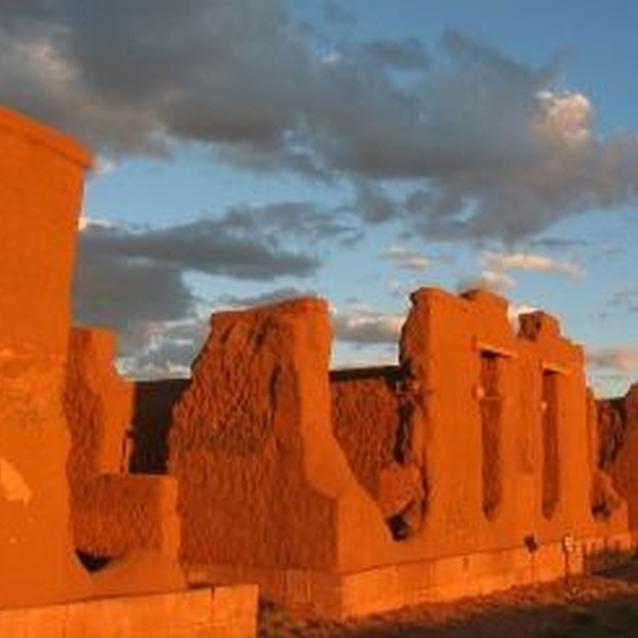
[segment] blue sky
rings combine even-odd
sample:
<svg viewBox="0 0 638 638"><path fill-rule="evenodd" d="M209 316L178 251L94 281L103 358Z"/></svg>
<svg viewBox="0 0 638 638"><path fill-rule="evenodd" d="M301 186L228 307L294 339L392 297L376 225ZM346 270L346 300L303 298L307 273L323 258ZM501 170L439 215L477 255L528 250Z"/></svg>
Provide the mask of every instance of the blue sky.
<svg viewBox="0 0 638 638"><path fill-rule="evenodd" d="M590 378L601 394L619 394L638 373L638 278L635 255L638 224L638 83L634 79L638 6L630 1L580 2L361 0L340 3L320 0L115 1L96 6L73 0L9 1L0 6L0 81L5 103L77 135L93 148L99 163L87 186L75 290L76 319L110 325L119 332L122 368L140 377L182 373L205 332L207 318L214 309L242 306L291 294L314 293L329 298L335 311L334 365L389 361L395 356L396 332L407 307L407 291L425 284L456 290L481 284L509 297L514 309L542 308L560 317L566 334L588 347Z"/></svg>

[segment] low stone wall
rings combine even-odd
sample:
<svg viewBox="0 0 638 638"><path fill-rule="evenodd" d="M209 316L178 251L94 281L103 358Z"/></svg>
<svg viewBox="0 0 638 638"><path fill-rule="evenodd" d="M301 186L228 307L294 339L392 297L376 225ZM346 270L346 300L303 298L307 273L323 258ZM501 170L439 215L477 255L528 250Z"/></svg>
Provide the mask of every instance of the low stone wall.
<svg viewBox="0 0 638 638"><path fill-rule="evenodd" d="M43 607L0 611L0 635L15 638L66 638L70 636L88 636L96 638L254 638L256 634L257 610L257 586L236 586L232 587L217 587L212 590L204 588L196 590L173 593L111 598Z"/></svg>

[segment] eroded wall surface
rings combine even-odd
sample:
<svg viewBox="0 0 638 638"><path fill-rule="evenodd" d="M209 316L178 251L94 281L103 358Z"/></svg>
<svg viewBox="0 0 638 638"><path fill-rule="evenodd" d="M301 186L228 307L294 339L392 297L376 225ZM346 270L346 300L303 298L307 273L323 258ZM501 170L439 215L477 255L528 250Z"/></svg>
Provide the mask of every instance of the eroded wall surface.
<svg viewBox="0 0 638 638"><path fill-rule="evenodd" d="M171 471L178 477L180 512L183 528L182 558L186 563L338 573L513 549L532 553L540 546L560 547L565 537L587 540L627 530L626 511L621 507L597 519L592 512L596 475L596 443L584 376L582 349L561 335L557 320L541 311L522 316L520 333L514 334L507 317L507 301L490 293L474 292L459 296L435 289L422 289L412 294L412 307L402 331L399 366L387 368L327 373L331 332L324 302L306 299L251 310L213 315L210 336L193 369L193 380L176 406L170 437ZM560 573L563 559L559 553L552 568Z"/></svg>
<svg viewBox="0 0 638 638"><path fill-rule="evenodd" d="M71 332L65 394L65 409L72 441L68 464L68 473L71 492L71 520L76 548L84 554L95 557L117 558L138 550L156 550L167 556L177 556L179 533L179 524L176 514L176 485L173 477L135 475L129 473L134 446L132 423L135 411L135 385L121 378L114 369L113 360L115 348L114 336L108 330L93 328L74 328Z"/></svg>
<svg viewBox="0 0 638 638"><path fill-rule="evenodd" d="M612 478L612 490L617 492L627 503L631 528L635 530L638 526L638 449L638 384L633 384L624 397L619 398L599 400L597 404L597 412L600 442L599 451L599 467Z"/></svg>
<svg viewBox="0 0 638 638"><path fill-rule="evenodd" d="M422 422L415 424L412 402L409 395L409 380L399 366L386 367L333 371L330 376L331 400L331 416L334 435L342 448L357 479L379 506L384 519L394 538L401 540L415 535L421 529L427 505L427 487Z"/></svg>
<svg viewBox="0 0 638 638"><path fill-rule="evenodd" d="M532 537L539 543L554 541L567 533L580 536L591 534L595 526L591 514L591 480L593 468L586 408L586 394L582 350L561 336L556 320L542 312L522 316L520 335L514 335L507 319L507 301L487 292L473 292L460 297L439 290L423 289L412 295L413 306L403 331L401 346L401 363L412 378L416 397L426 428L427 483L431 489L425 526L431 533L431 543L438 547L465 551L517 545L523 538Z"/></svg>
<svg viewBox="0 0 638 638"><path fill-rule="evenodd" d="M178 478L180 515L182 522L182 559L189 563L244 565L282 568L293 565L319 569L334 569L358 540L360 549L384 534L382 520L352 474L331 429L328 365L331 336L326 302L314 299L303 299L243 312L218 313L212 316L210 335L194 367L192 381L174 411L174 424L170 434L170 471ZM370 515L377 526L362 533ZM343 532L348 526L348 538L344 541Z"/></svg>
<svg viewBox="0 0 638 638"><path fill-rule="evenodd" d="M88 580L75 557L69 526L68 489L65 467L69 448L69 435L62 405L70 318L70 286L76 230L85 172L91 161L86 151L71 140L0 107L0 262L0 608L65 600L86 595Z"/></svg>

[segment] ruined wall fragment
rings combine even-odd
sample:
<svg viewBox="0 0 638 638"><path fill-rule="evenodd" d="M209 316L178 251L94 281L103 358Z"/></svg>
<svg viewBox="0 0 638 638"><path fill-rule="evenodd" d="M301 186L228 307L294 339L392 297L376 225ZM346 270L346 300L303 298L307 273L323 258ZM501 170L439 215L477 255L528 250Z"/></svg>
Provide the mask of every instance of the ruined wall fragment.
<svg viewBox="0 0 638 638"><path fill-rule="evenodd" d="M131 427L134 411L134 386L117 375L113 365L114 337L108 330L94 328L74 328L71 332L65 394L65 408L72 441L68 464L68 472L71 491L71 517L75 546L84 554L100 557L120 557L137 550L156 550L176 557L180 527L176 515L176 487L174 478L163 476L129 475L129 468L132 445Z"/></svg>
<svg viewBox="0 0 638 638"><path fill-rule="evenodd" d="M365 564L375 560L376 547L387 540L380 511L357 483L331 430L328 364L331 337L327 304L318 299L300 299L246 311L217 313L211 318L211 333L194 366L192 381L175 409L170 438L170 472L178 478L182 535L181 558L187 563L217 565L221 564L285 568L290 566L330 570Z"/></svg>

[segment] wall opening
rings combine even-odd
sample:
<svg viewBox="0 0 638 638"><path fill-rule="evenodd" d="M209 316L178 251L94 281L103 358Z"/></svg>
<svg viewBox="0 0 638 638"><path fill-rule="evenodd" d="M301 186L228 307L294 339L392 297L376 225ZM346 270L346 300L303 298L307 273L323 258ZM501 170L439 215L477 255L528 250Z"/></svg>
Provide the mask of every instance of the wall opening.
<svg viewBox="0 0 638 638"><path fill-rule="evenodd" d="M542 458L543 462L542 471L542 512L546 519L551 519L557 507L560 496L560 478L558 436L558 372L544 369L542 381L542 399L541 403L542 419L542 443L543 453Z"/></svg>
<svg viewBox="0 0 638 638"><path fill-rule="evenodd" d="M502 400L499 379L501 357L491 351L481 351L480 370L480 403L482 450L482 475L483 497L482 508L486 517L491 520L496 517L502 498L501 438L501 422Z"/></svg>

